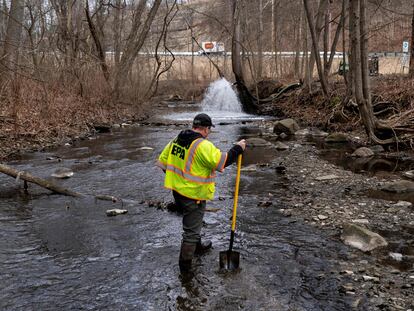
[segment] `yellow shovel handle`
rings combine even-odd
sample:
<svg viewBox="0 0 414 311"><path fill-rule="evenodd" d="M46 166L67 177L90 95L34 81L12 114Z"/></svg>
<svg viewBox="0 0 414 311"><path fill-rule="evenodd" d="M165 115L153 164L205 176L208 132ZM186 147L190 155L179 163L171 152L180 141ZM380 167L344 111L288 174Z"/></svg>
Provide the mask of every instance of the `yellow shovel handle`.
<svg viewBox="0 0 414 311"><path fill-rule="evenodd" d="M235 231L236 223L237 208L238 200L239 187L240 179L240 174L242 158L242 154L241 153L238 157L237 162L237 170L236 181L234 199L233 211L232 220L232 225L231 229L233 232Z"/></svg>

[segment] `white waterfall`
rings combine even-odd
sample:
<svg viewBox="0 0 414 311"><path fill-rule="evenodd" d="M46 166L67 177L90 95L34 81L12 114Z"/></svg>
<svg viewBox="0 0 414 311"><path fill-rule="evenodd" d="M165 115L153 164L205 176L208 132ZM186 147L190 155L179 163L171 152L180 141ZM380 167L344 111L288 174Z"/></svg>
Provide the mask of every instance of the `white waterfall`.
<svg viewBox="0 0 414 311"><path fill-rule="evenodd" d="M210 84L201 103L203 111L217 111L238 112L242 112L242 107L237 95L233 89L231 84L224 78L215 81Z"/></svg>

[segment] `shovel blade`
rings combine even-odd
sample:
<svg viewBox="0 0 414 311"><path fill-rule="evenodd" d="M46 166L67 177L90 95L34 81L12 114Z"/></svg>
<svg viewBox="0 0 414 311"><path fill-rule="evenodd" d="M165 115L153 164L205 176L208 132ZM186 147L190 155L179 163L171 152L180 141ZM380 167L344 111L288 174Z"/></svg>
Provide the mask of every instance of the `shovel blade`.
<svg viewBox="0 0 414 311"><path fill-rule="evenodd" d="M239 268L240 257L240 253L239 252L231 251L223 251L219 253L219 257L220 269L233 270L235 270Z"/></svg>

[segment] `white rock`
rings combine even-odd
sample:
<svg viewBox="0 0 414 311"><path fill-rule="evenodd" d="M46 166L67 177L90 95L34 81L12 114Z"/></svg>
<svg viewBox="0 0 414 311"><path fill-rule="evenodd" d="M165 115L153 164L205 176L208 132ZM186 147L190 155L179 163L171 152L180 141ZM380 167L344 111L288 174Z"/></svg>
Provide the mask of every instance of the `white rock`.
<svg viewBox="0 0 414 311"><path fill-rule="evenodd" d="M143 150L153 150L155 149L151 147L147 147L145 146L138 149Z"/></svg>
<svg viewBox="0 0 414 311"><path fill-rule="evenodd" d="M409 178L414 179L414 170L411 170L403 173L404 176Z"/></svg>
<svg viewBox="0 0 414 311"><path fill-rule="evenodd" d="M325 220L329 218L328 216L323 215L319 215L316 217L320 220Z"/></svg>
<svg viewBox="0 0 414 311"><path fill-rule="evenodd" d="M122 214L126 214L128 211L124 209L110 209L112 210L107 210L106 213L107 216L116 216Z"/></svg>
<svg viewBox="0 0 414 311"><path fill-rule="evenodd" d="M394 253L390 252L389 255L392 259L398 261L402 261L403 255L400 253Z"/></svg>
<svg viewBox="0 0 414 311"><path fill-rule="evenodd" d="M257 169L256 165L252 164L254 165L250 165L246 167L241 168L241 171L248 172L253 171L257 171Z"/></svg>
<svg viewBox="0 0 414 311"><path fill-rule="evenodd" d="M368 275L363 275L362 277L364 281L370 281L379 282L379 278L378 277L366 276Z"/></svg>
<svg viewBox="0 0 414 311"><path fill-rule="evenodd" d="M64 179L72 177L74 174L74 173L71 169L65 168L59 168L61 169L57 169L51 176L55 178Z"/></svg>
<svg viewBox="0 0 414 311"><path fill-rule="evenodd" d="M369 224L369 220L367 219L355 219L351 221L354 223L363 224Z"/></svg>
<svg viewBox="0 0 414 311"><path fill-rule="evenodd" d="M382 237L378 234L371 231L367 229L354 224L345 224L341 238L345 244L358 249L364 252L371 251L376 248L388 245L387 241Z"/></svg>
<svg viewBox="0 0 414 311"><path fill-rule="evenodd" d="M403 201L399 201L395 204L393 205L396 207L408 208L412 206L412 203L411 202Z"/></svg>

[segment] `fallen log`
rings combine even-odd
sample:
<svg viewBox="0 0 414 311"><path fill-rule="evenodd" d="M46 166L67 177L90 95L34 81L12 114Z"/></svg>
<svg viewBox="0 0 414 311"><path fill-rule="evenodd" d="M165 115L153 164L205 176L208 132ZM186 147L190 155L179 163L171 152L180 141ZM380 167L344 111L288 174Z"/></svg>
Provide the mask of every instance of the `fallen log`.
<svg viewBox="0 0 414 311"><path fill-rule="evenodd" d="M20 179L24 181L24 187L27 191L27 182L33 183L39 186L47 189L55 193L56 193L68 196L77 197L84 197L89 195L76 192L71 190L57 185L49 181L32 175L28 173L23 171L19 171L9 166L0 163L0 172L15 178L16 180L20 180ZM113 196L105 195L90 195L96 198L94 199L101 200L111 201L114 203L119 201L123 202L117 198Z"/></svg>
<svg viewBox="0 0 414 311"><path fill-rule="evenodd" d="M20 179L26 182L34 183L55 193L62 194L68 196L76 197L80 197L84 196L83 194L70 190L54 184L49 181L39 178L28 173L27 172L15 170L14 168L7 166L3 164L0 164L0 172L15 178L18 180Z"/></svg>

